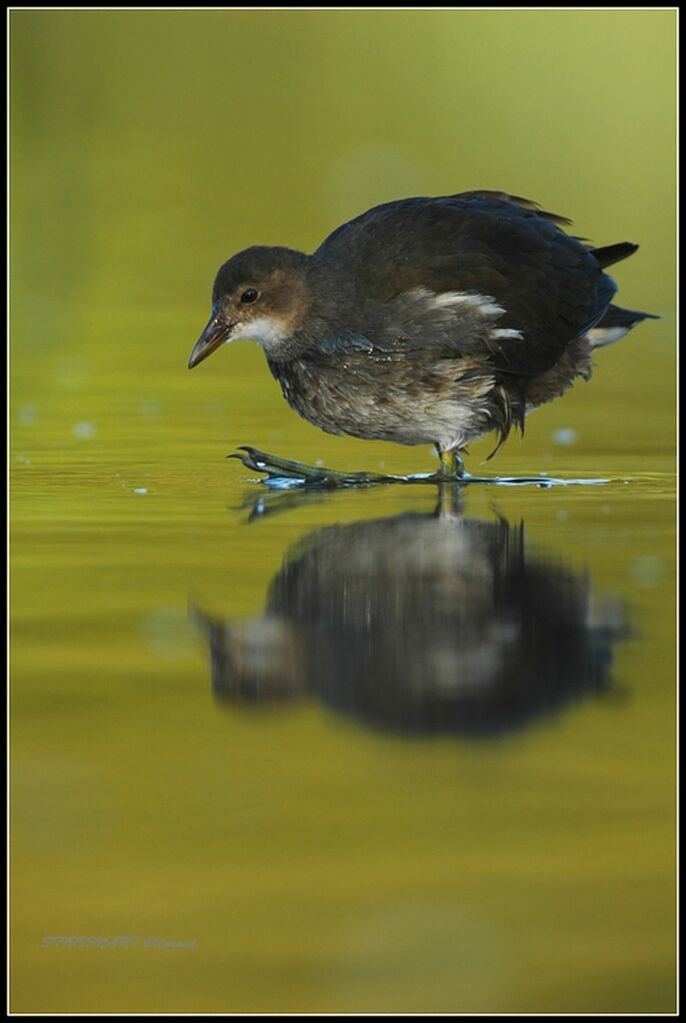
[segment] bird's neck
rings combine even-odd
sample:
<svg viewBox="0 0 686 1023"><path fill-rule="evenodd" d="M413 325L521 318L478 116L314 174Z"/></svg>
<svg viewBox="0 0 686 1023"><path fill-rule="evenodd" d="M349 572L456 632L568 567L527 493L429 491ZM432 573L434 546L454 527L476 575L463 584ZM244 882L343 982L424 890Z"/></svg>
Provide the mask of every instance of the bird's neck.
<svg viewBox="0 0 686 1023"><path fill-rule="evenodd" d="M291 335L279 342L278 347L270 348L266 353L270 363L286 363L291 362L331 337L354 330L354 320L357 307L355 301L353 280L336 268L321 264L309 257L301 280L300 299L300 309L294 321Z"/></svg>

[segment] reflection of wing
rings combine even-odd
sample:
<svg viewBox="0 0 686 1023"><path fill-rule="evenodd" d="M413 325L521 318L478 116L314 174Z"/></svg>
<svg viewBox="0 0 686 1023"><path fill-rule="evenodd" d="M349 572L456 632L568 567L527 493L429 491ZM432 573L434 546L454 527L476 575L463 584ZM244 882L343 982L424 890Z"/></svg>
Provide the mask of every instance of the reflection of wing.
<svg viewBox="0 0 686 1023"><path fill-rule="evenodd" d="M342 226L325 240L315 254L348 270L373 303L383 303L383 327L379 342L414 342L445 349L445 356L478 351L490 353L494 367L501 372L530 377L553 365L568 344L594 326L604 313L616 288L591 249L555 226L568 221L537 209L534 203L496 193L477 192L435 199L416 198L379 206ZM430 342L422 328L431 328ZM365 279L358 280L363 266Z"/></svg>

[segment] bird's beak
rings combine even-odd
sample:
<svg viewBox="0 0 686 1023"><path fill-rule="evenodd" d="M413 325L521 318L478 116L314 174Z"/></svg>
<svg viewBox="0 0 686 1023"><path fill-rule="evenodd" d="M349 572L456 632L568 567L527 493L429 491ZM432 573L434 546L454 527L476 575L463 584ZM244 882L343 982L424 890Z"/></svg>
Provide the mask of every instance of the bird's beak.
<svg viewBox="0 0 686 1023"><path fill-rule="evenodd" d="M233 325L226 322L221 315L213 313L192 351L188 363L188 368L192 369L230 338Z"/></svg>

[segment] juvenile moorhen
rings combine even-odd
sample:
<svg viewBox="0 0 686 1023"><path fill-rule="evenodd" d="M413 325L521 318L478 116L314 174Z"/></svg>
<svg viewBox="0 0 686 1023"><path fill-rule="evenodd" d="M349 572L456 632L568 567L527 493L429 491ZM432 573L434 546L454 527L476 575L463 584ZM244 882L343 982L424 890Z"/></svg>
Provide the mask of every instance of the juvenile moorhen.
<svg viewBox="0 0 686 1023"><path fill-rule="evenodd" d="M578 378L590 378L593 350L615 341L651 314L622 309L610 303L617 286L604 269L634 253L639 246L625 241L595 249L560 229L571 221L541 209L532 201L494 191L474 191L451 196L410 198L379 205L336 229L312 255L282 247L253 246L232 257L219 269L213 286L211 317L189 357L189 369L197 365L222 344L241 338L259 342L290 406L326 432L414 445L435 444L441 461L438 472L424 479L457 481L464 473L460 452L476 437L495 429L499 448L515 425L523 430L526 412L561 395ZM244 463L267 473L329 484L366 483L398 479L369 473L344 473L304 465L245 448Z"/></svg>

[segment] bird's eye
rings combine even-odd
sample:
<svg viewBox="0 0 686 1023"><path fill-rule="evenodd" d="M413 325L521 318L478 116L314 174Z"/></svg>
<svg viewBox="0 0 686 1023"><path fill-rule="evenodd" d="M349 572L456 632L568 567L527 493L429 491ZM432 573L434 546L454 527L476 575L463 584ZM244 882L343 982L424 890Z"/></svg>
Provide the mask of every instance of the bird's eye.
<svg viewBox="0 0 686 1023"><path fill-rule="evenodd" d="M258 291L254 288L248 288L241 294L240 301L243 303L250 303L255 301L258 297Z"/></svg>

